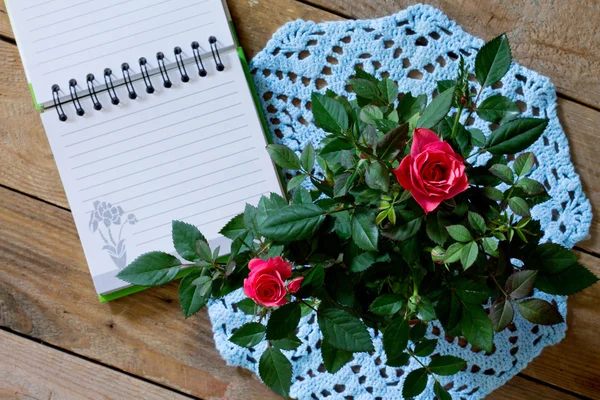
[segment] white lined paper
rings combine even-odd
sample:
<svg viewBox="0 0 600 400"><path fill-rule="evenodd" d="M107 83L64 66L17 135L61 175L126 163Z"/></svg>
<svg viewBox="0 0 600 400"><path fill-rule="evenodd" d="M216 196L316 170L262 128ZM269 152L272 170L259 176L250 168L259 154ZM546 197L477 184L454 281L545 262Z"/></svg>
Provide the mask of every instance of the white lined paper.
<svg viewBox="0 0 600 400"><path fill-rule="evenodd" d="M144 56L148 61L150 69L157 67L156 55L159 51L165 54L167 64L174 62L173 49L177 46L181 47L185 58L192 56L191 41L199 41L202 53L209 51L208 36L217 36L219 47L224 48L234 44L229 28L225 11L220 0L106 0L101 2L86 0L57 0L31 5L24 1L8 0L7 5L28 78L33 87L38 103L45 105L52 104L51 86L56 83L62 88L61 97L69 92L68 82L73 78L77 80L80 91L86 87L86 75L91 72L102 83L104 68L110 68L117 77L121 77L121 63L129 63L133 73L139 72L138 59Z"/></svg>
<svg viewBox="0 0 600 400"><path fill-rule="evenodd" d="M114 259L105 247L115 248L121 241L126 248L126 259L128 263L140 254L151 250L174 251L170 233L172 220L178 219L197 225L211 242L222 242L222 237L217 233L231 217L243 211L246 202L256 203L262 194L281 191L277 176L265 148L266 141L239 58L234 51L221 54L226 70L218 73L212 64L205 64L209 74L205 79L193 74L189 83L173 80L174 86L169 90L154 82L157 90L154 94L145 94L143 81L133 82L139 97L135 100L130 100L124 87L116 88L121 102L118 106L111 105L108 93L99 93L104 108L100 111L93 110L90 97L82 99L82 104L87 111L83 117L78 117L72 104L63 105L68 121L59 122L55 110L47 110L42 116L93 277L99 277L118 272ZM92 230L97 202L106 202L123 209L123 215L118 224ZM129 214L134 214L137 221L133 226L125 222ZM99 292L113 291L117 288L96 287Z"/></svg>

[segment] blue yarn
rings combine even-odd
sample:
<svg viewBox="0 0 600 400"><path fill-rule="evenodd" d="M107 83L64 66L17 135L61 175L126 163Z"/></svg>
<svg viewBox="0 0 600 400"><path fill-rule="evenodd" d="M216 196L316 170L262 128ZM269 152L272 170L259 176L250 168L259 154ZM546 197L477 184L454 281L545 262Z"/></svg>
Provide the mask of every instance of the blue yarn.
<svg viewBox="0 0 600 400"><path fill-rule="evenodd" d="M426 93L430 99L438 80L456 78L458 63L456 59L461 53L472 69L476 52L484 42L468 34L436 8L423 5L416 5L394 15L380 19L321 23L300 20L288 23L277 31L266 47L252 60L251 67L256 87L274 140L299 151L308 143L318 144L326 134L312 125L313 118L308 105L312 91L329 89L352 98L346 90L346 81L353 73L355 65L359 64L367 71L380 77L387 76L396 81L401 92ZM570 247L587 236L592 216L590 204L582 190L580 180L570 160L568 142L557 117L555 88L548 78L513 63L502 84L484 89L483 98L499 93L512 99L525 108L523 116L544 116L551 120L543 136L531 148L540 163L531 177L544 183L552 197L550 201L532 208L532 216L540 221L545 232L545 239ZM387 368L380 335L373 334L376 351L372 354L360 353L336 374L328 374L321 362L320 345L321 336L313 314L302 319L299 335L303 343L297 350L285 352L293 364L293 381L291 397L301 399L343 399L351 395L355 400L372 399L400 399L403 382L408 373L419 366L413 361L404 368ZM435 353L456 355L468 361L468 369L452 377L440 377L444 385L452 383L449 391L454 398L479 399L499 387L521 370L548 345L558 343L565 335L566 323L549 327L535 326L516 314L514 325L495 336L495 350L493 354L473 350L457 339L447 340L439 323L430 323L427 336L440 339ZM209 309L216 346L228 364L244 367L258 373L258 361L265 347L264 343L250 350L239 347L228 340L234 330L251 319L232 305L245 297L240 290L222 299L211 303ZM561 313L566 316L566 297L552 296L537 292L534 296L556 301ZM475 116L473 126L490 134L489 124ZM433 399L433 380L429 377L428 388L418 399Z"/></svg>

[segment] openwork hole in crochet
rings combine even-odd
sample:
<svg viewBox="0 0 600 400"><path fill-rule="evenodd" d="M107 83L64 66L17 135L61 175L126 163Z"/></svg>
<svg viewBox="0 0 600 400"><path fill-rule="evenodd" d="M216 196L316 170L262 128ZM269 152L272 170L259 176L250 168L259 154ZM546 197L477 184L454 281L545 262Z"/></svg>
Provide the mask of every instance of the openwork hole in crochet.
<svg viewBox="0 0 600 400"><path fill-rule="evenodd" d="M417 5L391 16L374 20L335 22L318 24L299 20L287 24L276 33L265 49L252 60L251 70L273 140L299 151L309 142L317 146L326 133L313 126L310 99L312 91L330 89L351 99L355 96L346 84L356 65L379 77L388 77L397 82L401 92L410 92L414 95L425 93L431 98L437 94L436 81L456 78L460 54L472 68L476 52L484 42L469 35L441 12L429 6ZM543 116L551 120L544 134L531 148L539 163L531 177L543 183L553 199L532 209L532 215L542 223L546 239L570 247L587 236L591 220L591 207L582 190L580 180L570 160L568 142L557 118L555 89L547 78L514 63L501 82L484 90L482 98L499 93L514 100L525 116ZM413 361L404 368L387 367L380 334L372 333L376 350L373 354L360 353L335 375L327 373L320 355L321 335L313 313L301 321L298 333L303 343L298 349L286 352L293 364L295 374L290 397L301 399L400 399L403 382L408 372L420 366ZM494 352L488 353L473 347L460 338L447 336L437 321L428 325L428 337L440 339L434 354L451 354L467 359L468 367L455 376L439 378L454 398L469 399L481 398L504 383L522 369L546 346L559 342L565 336L566 324L548 327L533 325L517 315L509 328L495 336ZM253 349L243 349L228 341L230 334L250 319L234 305L245 296L239 291L212 303L209 309L217 348L229 364L244 367L256 372L264 343ZM476 115L465 124L488 134L497 127L480 119ZM566 298L537 293L536 296L555 302L562 314L566 316ZM434 399L431 377L428 387L419 399ZM480 89L474 76L469 76L473 91ZM487 161L481 156L476 162Z"/></svg>

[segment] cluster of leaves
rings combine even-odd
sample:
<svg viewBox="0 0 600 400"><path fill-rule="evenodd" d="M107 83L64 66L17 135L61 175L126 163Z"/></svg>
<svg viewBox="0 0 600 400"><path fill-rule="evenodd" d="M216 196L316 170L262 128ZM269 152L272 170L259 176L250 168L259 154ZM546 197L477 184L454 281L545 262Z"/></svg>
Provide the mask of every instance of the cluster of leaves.
<svg viewBox="0 0 600 400"><path fill-rule="evenodd" d="M295 265L295 274L305 277L300 289L280 308L266 308L248 298L237 304L238 309L256 317L235 332L230 340L242 347L253 347L266 340L268 345L258 364L262 380L277 393L288 397L293 367L283 351L295 349L302 344L296 333L301 318L314 310L323 336L321 351L326 369L333 374L353 359L353 353L374 351L368 327L382 332L387 366L403 367L412 356L422 366L407 375L402 394L408 398L421 394L431 376L438 399L450 398L435 376L453 374L467 367L463 359L436 354L437 340L424 338L428 323L438 319L448 335L463 336L471 345L492 353L494 333L505 329L513 320L515 310L534 324L549 325L564 321L555 304L531 296L534 288L550 294L569 295L597 282L597 278L579 263L572 252L554 243L539 244L543 235L539 222L531 219L530 208L549 199L545 186L529 177L536 163L533 153L522 153L510 163L508 156L524 151L541 136L549 121L538 118L519 118L519 108L509 99L499 94L480 100L483 89L497 83L509 69L512 55L504 34L484 45L475 58L475 73L480 89L472 94L469 72L461 57L457 80L438 82L438 94L428 105L426 96L399 95L397 84L389 79L381 80L359 69L349 83L357 97L352 102L330 91L311 95L315 124L329 134L316 151L310 144L299 155L284 145L269 145L267 149L275 163L298 174L288 182L289 201L276 194L262 197L256 207L249 205L220 231L232 240L231 253L221 258L196 228L181 222L173 222L173 241L180 256L192 264L182 265L178 258L158 251L141 256L118 275L123 280L145 286L162 285L176 278L183 266L189 267L178 291L186 318L199 310L210 297L219 298L242 286L250 258L281 256ZM436 132L464 157L470 188L427 214L391 174L410 149L411 135L415 127L425 127ZM481 131L463 125L473 113L498 126L487 139ZM488 163L479 167L468 162L473 156L486 153L492 154ZM309 191L302 185L307 179L312 185ZM323 173L316 173L315 163Z"/></svg>

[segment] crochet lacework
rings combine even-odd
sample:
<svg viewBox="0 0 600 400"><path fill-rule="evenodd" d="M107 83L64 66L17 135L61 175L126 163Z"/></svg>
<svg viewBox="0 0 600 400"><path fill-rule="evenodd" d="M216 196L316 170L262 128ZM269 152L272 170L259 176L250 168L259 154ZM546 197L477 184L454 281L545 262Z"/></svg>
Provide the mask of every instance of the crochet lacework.
<svg viewBox="0 0 600 400"><path fill-rule="evenodd" d="M309 142L317 145L326 133L312 125L310 98L313 91L330 89L351 99L353 95L346 83L357 65L379 77L389 77L398 83L400 91L431 96L436 93L436 81L456 78L460 54L472 68L477 50L484 42L468 34L441 12L429 6L417 5L391 16L379 19L322 23L295 21L282 26L251 64L252 74L273 139L299 151ZM499 93L516 101L525 116L544 116L551 120L543 136L532 147L539 164L531 177L544 183L553 199L532 209L533 217L540 220L546 234L544 239L570 247L587 236L591 220L591 207L582 190L580 180L570 160L568 142L557 117L555 88L547 78L514 63L500 84L485 89L482 98ZM299 399L401 399L403 381L409 372L419 366L414 360L401 369L385 366L386 356L382 349L381 335L373 333L375 353L356 353L354 359L335 374L328 373L322 363L320 346L322 337L312 313L301 320L298 336L303 342L297 350L284 352L293 363L293 381L290 396ZM469 399L481 398L503 384L522 369L547 346L559 342L565 335L566 323L550 327L533 325L516 314L514 322L504 331L495 335L495 350L491 353L472 348L462 339L447 336L438 322L429 323L428 337L440 339L435 354L452 354L467 360L468 368L455 376L438 378L454 398ZM265 347L264 342L252 349L245 349L229 342L228 338L237 328L252 319L234 305L245 296L239 291L211 304L209 308L217 348L228 364L247 368L257 373L259 359ZM537 297L556 302L561 313L566 316L566 298L537 293ZM494 127L476 117L465 124L489 134ZM433 380L430 376L426 391L418 399L433 399ZM477 81L471 76L473 88L478 89Z"/></svg>

